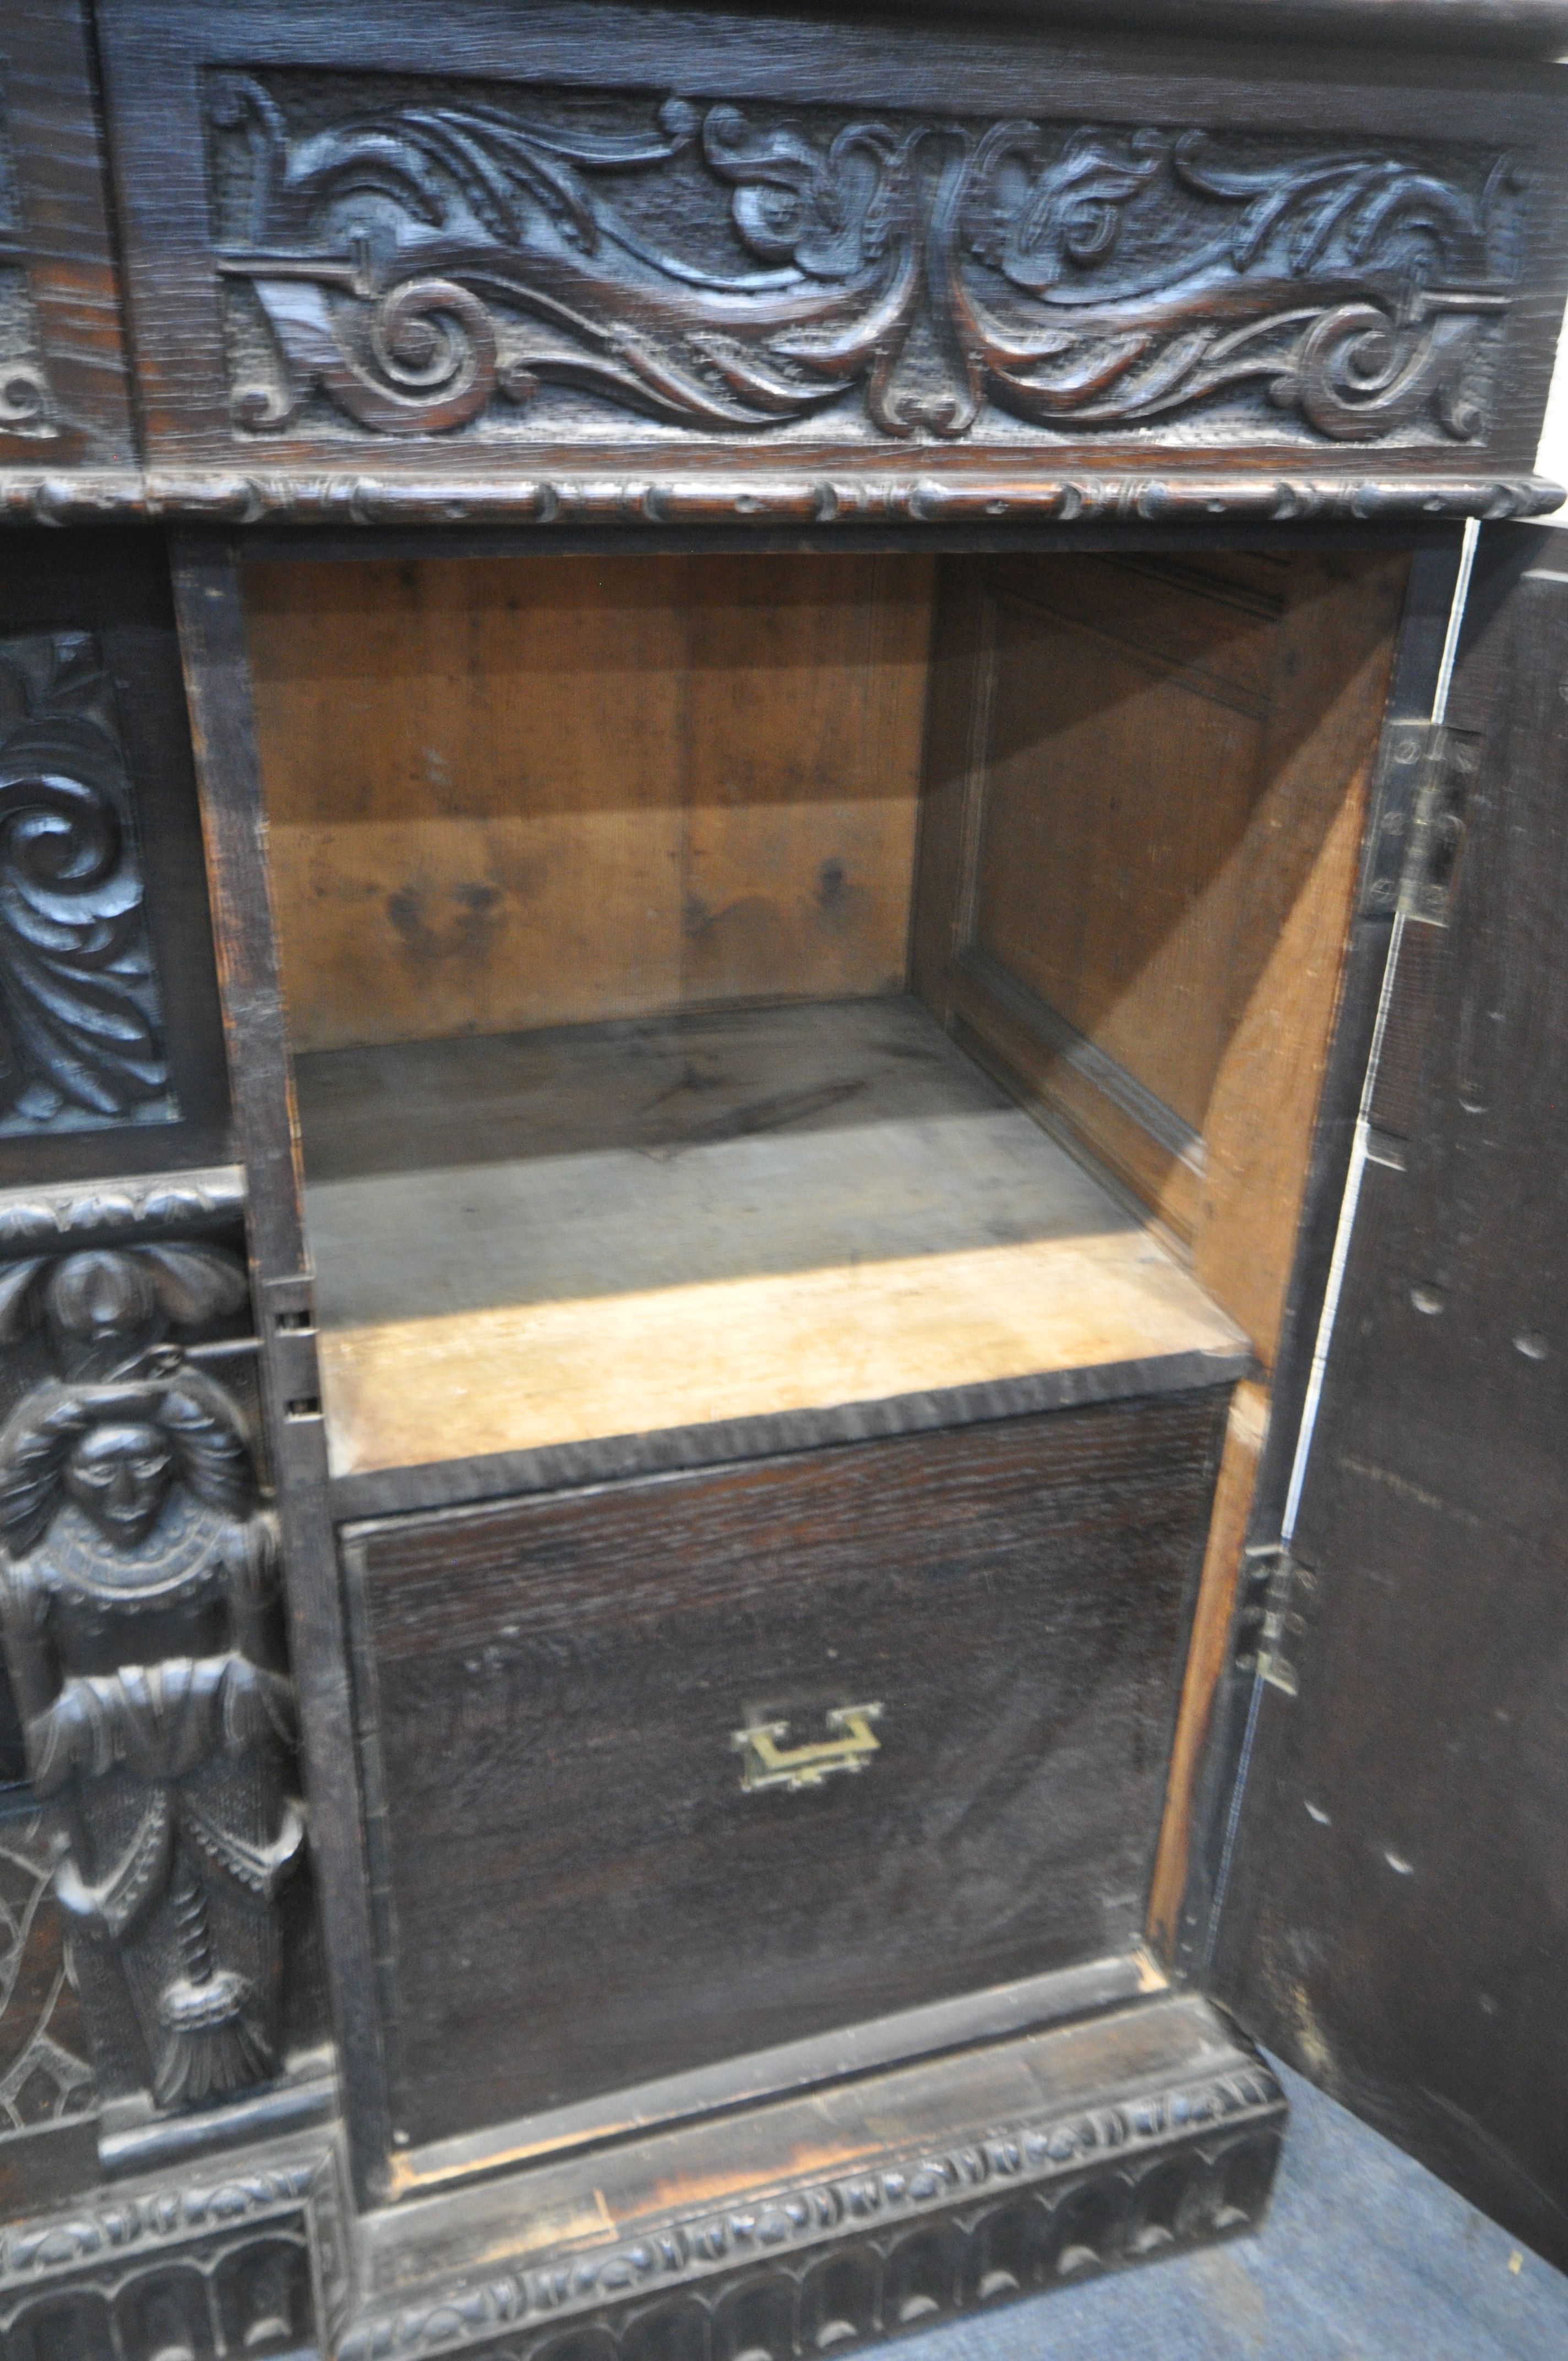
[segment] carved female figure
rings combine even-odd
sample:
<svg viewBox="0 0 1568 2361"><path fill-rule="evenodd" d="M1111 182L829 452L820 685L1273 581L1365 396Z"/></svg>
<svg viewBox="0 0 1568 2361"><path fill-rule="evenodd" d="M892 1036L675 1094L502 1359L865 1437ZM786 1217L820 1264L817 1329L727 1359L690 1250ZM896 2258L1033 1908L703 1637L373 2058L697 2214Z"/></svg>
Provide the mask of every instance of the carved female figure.
<svg viewBox="0 0 1568 2361"><path fill-rule="evenodd" d="M271 1899L303 1842L301 1811L286 1794L291 1697L270 1632L277 1577L271 1524L258 1508L252 1461L236 1405L212 1378L176 1361L172 1373L39 1386L0 1437L0 1601L35 1786L57 1815L59 1894L83 1931L116 1951L162 2107L220 2097L272 2071L280 1939Z"/></svg>

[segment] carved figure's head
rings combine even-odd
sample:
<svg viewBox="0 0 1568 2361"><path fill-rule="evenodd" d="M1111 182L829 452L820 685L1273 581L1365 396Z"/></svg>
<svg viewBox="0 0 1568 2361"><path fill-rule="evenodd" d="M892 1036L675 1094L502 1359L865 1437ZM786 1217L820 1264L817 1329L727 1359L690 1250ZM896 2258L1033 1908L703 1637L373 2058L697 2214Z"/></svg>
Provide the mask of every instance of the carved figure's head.
<svg viewBox="0 0 1568 2361"><path fill-rule="evenodd" d="M236 1405L212 1379L186 1367L169 1379L130 1384L40 1387L0 1435L0 1543L13 1557L38 1545L65 1501L72 1503L118 1551L130 1554L146 1543L176 1488L223 1516L244 1519L256 1506L256 1483L248 1440Z"/></svg>
<svg viewBox="0 0 1568 2361"><path fill-rule="evenodd" d="M65 1491L116 1547L132 1550L145 1539L158 1521L176 1469L169 1436L151 1422L127 1422L93 1425L74 1444L63 1466Z"/></svg>

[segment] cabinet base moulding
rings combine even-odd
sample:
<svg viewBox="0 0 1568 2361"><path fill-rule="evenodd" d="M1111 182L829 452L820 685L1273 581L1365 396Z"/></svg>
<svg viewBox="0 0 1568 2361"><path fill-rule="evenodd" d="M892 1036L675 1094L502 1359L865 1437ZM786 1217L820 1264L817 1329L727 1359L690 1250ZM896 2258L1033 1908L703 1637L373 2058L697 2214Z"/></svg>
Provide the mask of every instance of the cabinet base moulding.
<svg viewBox="0 0 1568 2361"><path fill-rule="evenodd" d="M460 2352L500 2361L779 2361L879 2336L1254 2229L1266 2206L1285 2120L1285 2100L1268 2067L1196 1995L1169 1993L1077 2023L496 2177L440 2196L354 2216L333 2135L235 2150L178 2181L163 2176L98 2191L62 2213L0 2230L0 2350L27 2357L69 2348L82 2360L152 2361L173 2345L229 2361L256 2353L364 2361Z"/></svg>

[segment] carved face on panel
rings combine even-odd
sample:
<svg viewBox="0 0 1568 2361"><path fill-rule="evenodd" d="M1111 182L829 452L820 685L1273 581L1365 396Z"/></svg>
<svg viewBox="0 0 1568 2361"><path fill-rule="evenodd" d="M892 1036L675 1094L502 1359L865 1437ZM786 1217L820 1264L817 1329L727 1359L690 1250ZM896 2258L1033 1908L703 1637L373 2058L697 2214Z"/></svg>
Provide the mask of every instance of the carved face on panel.
<svg viewBox="0 0 1568 2361"><path fill-rule="evenodd" d="M115 1547L129 1551L144 1541L159 1519L175 1471L169 1438L155 1424L129 1422L95 1425L75 1444L64 1466L64 1484L71 1498Z"/></svg>

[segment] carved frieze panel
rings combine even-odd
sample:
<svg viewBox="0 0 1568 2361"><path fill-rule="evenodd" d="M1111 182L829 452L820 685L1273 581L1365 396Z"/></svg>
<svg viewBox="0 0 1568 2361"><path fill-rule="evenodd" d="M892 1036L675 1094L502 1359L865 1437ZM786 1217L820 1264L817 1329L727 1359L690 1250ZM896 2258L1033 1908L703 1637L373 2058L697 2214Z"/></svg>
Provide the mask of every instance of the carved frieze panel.
<svg viewBox="0 0 1568 2361"><path fill-rule="evenodd" d="M0 1346L41 1337L51 1372L26 1392L0 1436L0 1609L33 1787L49 1819L56 1893L71 1928L71 1957L105 2092L148 2087L159 2107L179 2108L223 2097L268 2079L277 2070L282 1937L278 1895L303 1848L302 1812L292 1795L292 1695L283 1664L274 1525L261 1501L247 1415L192 1340L241 1313L249 1290L240 1260L222 1245L137 1243L36 1255L0 1265Z"/></svg>
<svg viewBox="0 0 1568 2361"><path fill-rule="evenodd" d="M214 264L222 284L232 422L243 440L432 436L499 442L609 431L667 442L691 433L763 441L1033 445L1071 437L1332 450L1354 443L1455 453L1486 432L1501 334L1519 272L1524 176L1502 148L1457 141L1336 139L1155 121L1135 126L692 100L674 93L576 94L542 87L223 71L206 82Z"/></svg>
<svg viewBox="0 0 1568 2361"><path fill-rule="evenodd" d="M58 631L0 640L0 1137L176 1121L181 1114L170 1088L159 984L154 972L130 779L110 683L96 639L85 632Z"/></svg>

